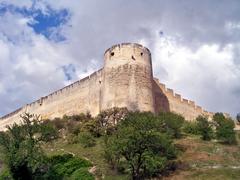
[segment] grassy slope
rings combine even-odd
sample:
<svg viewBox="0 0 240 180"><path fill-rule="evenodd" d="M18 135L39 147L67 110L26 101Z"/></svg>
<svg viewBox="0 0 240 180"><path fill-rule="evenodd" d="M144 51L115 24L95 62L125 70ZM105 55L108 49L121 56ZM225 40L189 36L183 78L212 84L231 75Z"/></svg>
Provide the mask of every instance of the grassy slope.
<svg viewBox="0 0 240 180"><path fill-rule="evenodd" d="M67 152L69 152L75 154L76 156L83 157L91 161L97 168L96 173L95 171L96 176L100 179L105 179L110 180L115 179L117 180L128 179L127 176L119 174L111 170L106 162L103 157L104 152L103 147L103 138L98 138L97 141L96 146L87 148L83 148L80 144L69 144L61 139L53 143L51 143L44 145L44 149L49 155L60 154Z"/></svg>
<svg viewBox="0 0 240 180"><path fill-rule="evenodd" d="M212 180L225 179L240 179L240 146L232 146L220 144L214 141L208 142L200 140L200 138L196 136L188 136L183 138L176 141L177 145L182 147L185 151L180 154L179 159L187 166L179 170L178 170L168 177L163 178L167 180L172 179L183 180L193 180L208 179ZM51 144L48 144L44 146L45 149L48 154L55 154L67 152L71 152L78 156L86 158L93 162L97 169L96 174L99 178L104 176L104 179L128 179L127 176L117 174L116 172L111 171L107 164L103 158L103 150L102 146L103 142L103 139L98 139L95 147L88 148L84 148L77 144L67 144L64 140L59 140Z"/></svg>
<svg viewBox="0 0 240 180"><path fill-rule="evenodd" d="M222 179L226 180L231 179L240 179L240 146L233 146L223 145L213 141L209 142L203 141L197 136L188 136L183 138L176 141L177 145L182 147L185 151L179 155L179 159L187 166L178 170L172 174L168 177L162 179L169 180L199 180L203 179L216 180ZM103 155L103 147L102 149L103 139L97 139L97 144L95 147L85 148L78 144L67 144L66 140L60 139L52 143L48 143L43 146L45 151L50 155L57 154L62 154L66 152L70 152L75 154L77 156L86 158L93 162L97 169L95 173L99 180L103 178L109 180L115 179L117 180L128 179L127 176L118 174L110 169L107 164L104 160ZM0 159L2 159L1 155Z"/></svg>
<svg viewBox="0 0 240 180"><path fill-rule="evenodd" d="M178 170L169 177L163 178L167 180L169 179L178 180L184 179L189 180L202 180L200 179L217 180L240 179L240 146L234 145L232 146L220 144L214 141L208 142L200 140L200 138L196 136L191 136L179 140L175 143L183 147L184 147L185 151L178 158L188 166L182 169L183 170Z"/></svg>

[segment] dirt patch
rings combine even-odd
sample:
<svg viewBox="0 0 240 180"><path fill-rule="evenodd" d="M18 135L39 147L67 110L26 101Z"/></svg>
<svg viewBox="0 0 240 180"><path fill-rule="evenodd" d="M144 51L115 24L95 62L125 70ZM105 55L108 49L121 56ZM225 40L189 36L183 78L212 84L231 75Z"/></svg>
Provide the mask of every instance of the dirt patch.
<svg viewBox="0 0 240 180"><path fill-rule="evenodd" d="M189 171L177 171L172 174L166 177L163 177L162 180L185 180L187 176L190 176L191 174L191 172Z"/></svg>

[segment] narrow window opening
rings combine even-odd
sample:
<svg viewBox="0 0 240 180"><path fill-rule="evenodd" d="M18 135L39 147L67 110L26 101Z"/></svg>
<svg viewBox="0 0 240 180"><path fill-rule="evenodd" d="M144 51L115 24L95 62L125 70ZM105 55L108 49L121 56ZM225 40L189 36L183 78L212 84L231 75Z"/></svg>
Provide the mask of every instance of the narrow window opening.
<svg viewBox="0 0 240 180"><path fill-rule="evenodd" d="M134 56L131 57L133 58L131 59L136 60Z"/></svg>
<svg viewBox="0 0 240 180"><path fill-rule="evenodd" d="M143 56L143 53L141 51L141 56Z"/></svg>
<svg viewBox="0 0 240 180"><path fill-rule="evenodd" d="M111 52L111 56L114 56L114 52Z"/></svg>

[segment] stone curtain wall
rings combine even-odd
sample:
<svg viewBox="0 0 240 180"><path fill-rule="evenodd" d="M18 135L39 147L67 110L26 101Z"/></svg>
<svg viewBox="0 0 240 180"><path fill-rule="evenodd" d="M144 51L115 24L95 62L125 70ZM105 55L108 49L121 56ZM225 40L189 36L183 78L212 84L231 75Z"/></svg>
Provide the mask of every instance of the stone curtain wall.
<svg viewBox="0 0 240 180"><path fill-rule="evenodd" d="M181 114L186 120L190 120L190 121L194 120L200 115L204 115L209 117L210 120L213 117L214 113L206 111L201 107L196 105L194 101L188 100L181 97L181 95L177 94L171 89L167 88L164 84L160 83L158 79L154 79L155 84L154 88L156 105L155 108L157 112L164 111L169 111L174 112L178 114Z"/></svg>
<svg viewBox="0 0 240 180"><path fill-rule="evenodd" d="M28 112L41 115L42 118L47 119L52 119L56 117L61 117L64 115L70 115L91 112L92 115L97 115L100 110L100 96L101 90L100 92L102 73L102 69L98 71L83 79L61 89L32 103L25 106L16 111L5 116L0 119L0 130L4 130L5 126L13 124L14 122L19 123L20 119L20 115L26 112Z"/></svg>

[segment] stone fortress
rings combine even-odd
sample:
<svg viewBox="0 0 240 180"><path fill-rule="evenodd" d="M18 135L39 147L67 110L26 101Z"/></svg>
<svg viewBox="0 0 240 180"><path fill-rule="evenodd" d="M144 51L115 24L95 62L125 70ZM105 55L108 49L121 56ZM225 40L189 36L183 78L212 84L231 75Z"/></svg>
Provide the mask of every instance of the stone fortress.
<svg viewBox="0 0 240 180"><path fill-rule="evenodd" d="M200 115L205 115L211 118L214 113L206 111L201 107L196 105L194 101L188 100L181 97L181 95L177 94L171 89L168 88L157 79L153 77L151 55L150 51L146 48L139 44L129 43L124 43L113 46L105 51L104 56L104 67L88 76L76 82L65 87L22 107L15 111L0 118L0 130L4 130L6 125L9 125L20 122L20 115L26 112L38 114L43 118L51 119L65 115L71 115L89 112L91 115L95 116L100 112L115 107L127 107L128 110L135 111L150 111L154 113L162 111L170 111L180 114L185 117L186 120L193 120Z"/></svg>

